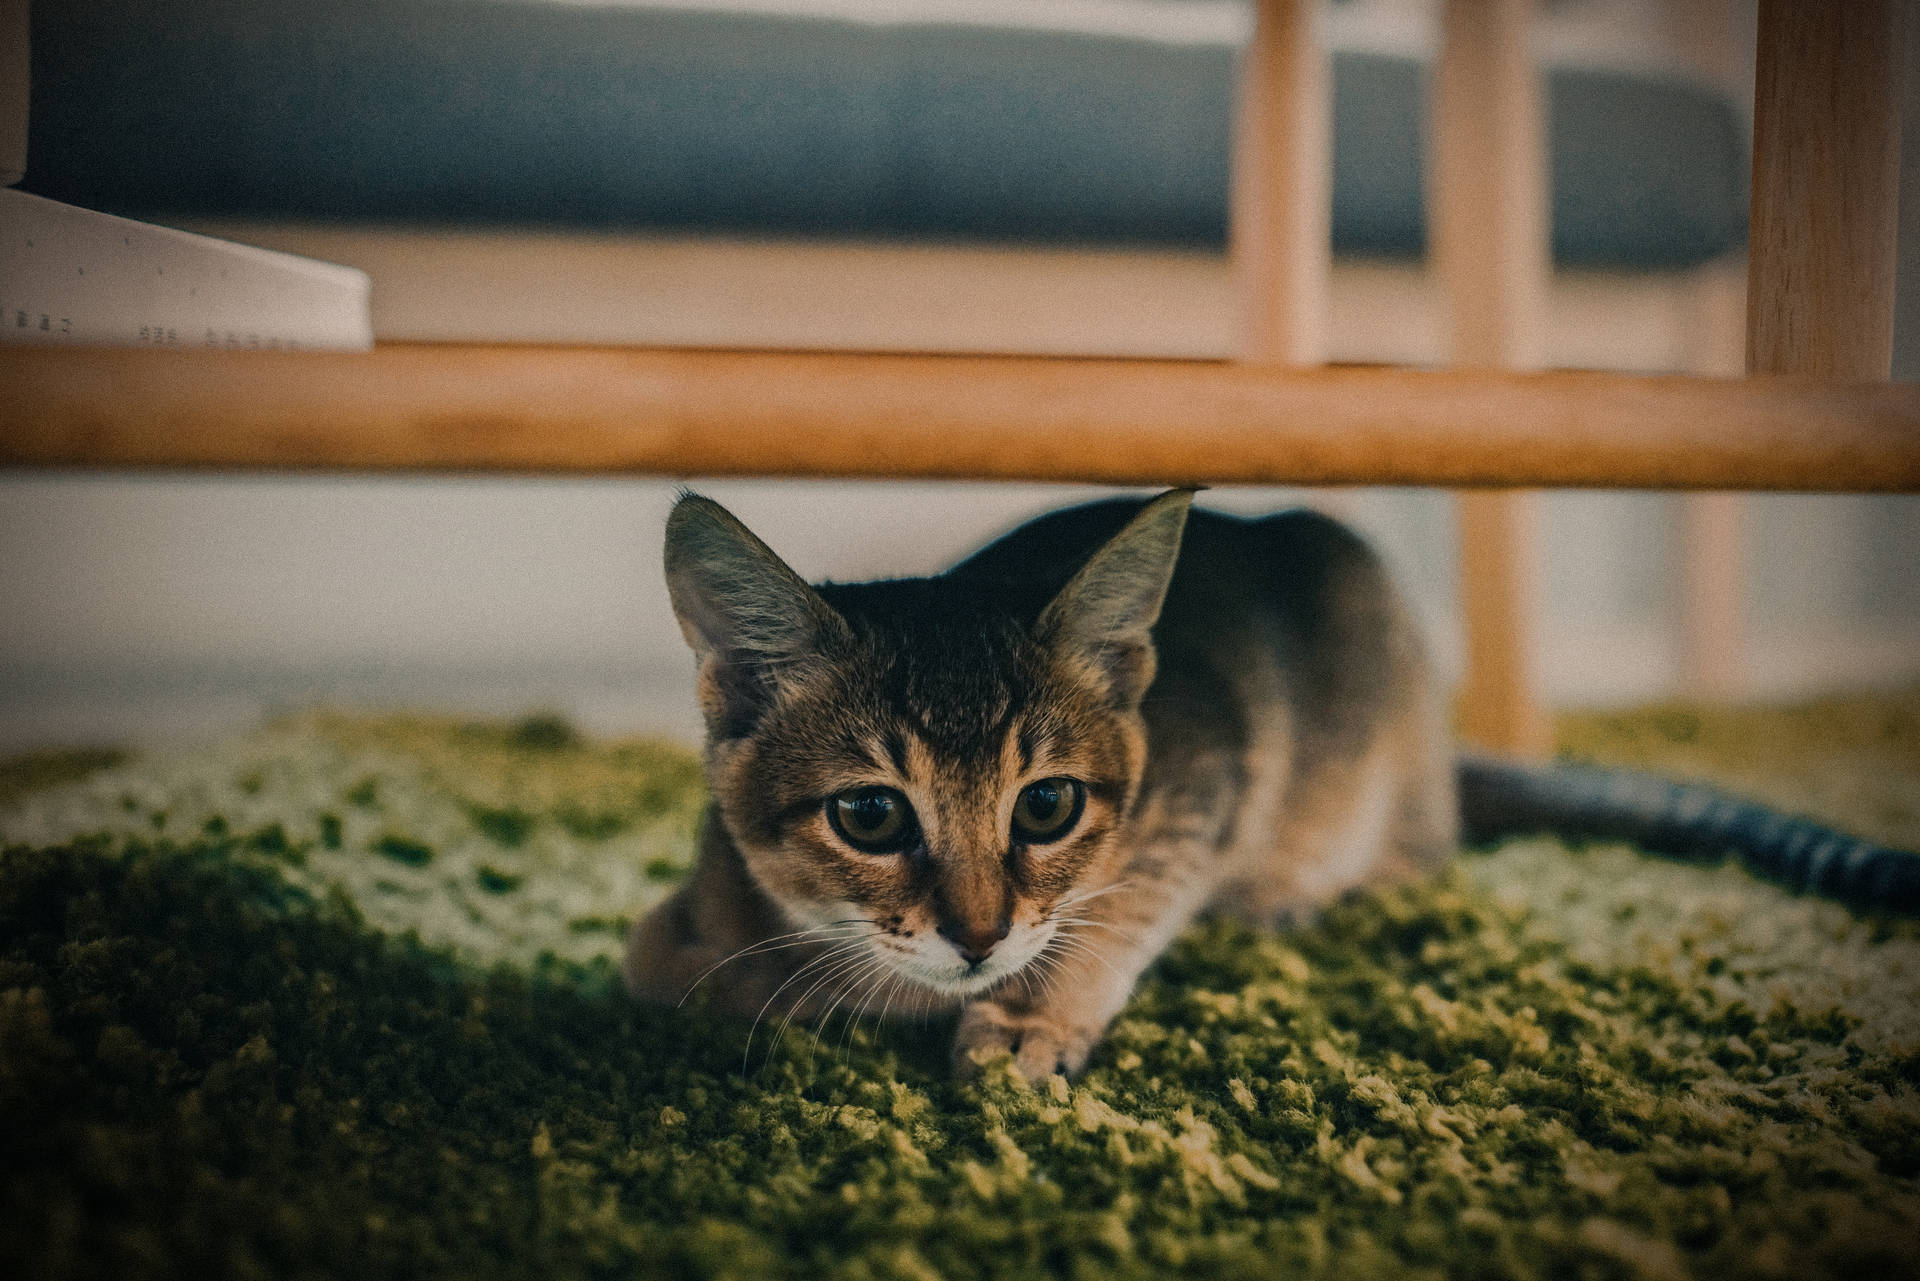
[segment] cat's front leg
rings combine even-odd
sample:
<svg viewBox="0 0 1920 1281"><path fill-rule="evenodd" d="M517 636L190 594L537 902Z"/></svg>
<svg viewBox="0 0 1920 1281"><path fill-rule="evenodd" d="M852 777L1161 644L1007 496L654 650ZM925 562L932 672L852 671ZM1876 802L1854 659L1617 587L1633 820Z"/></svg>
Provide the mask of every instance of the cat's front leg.
<svg viewBox="0 0 1920 1281"><path fill-rule="evenodd" d="M1125 884L1094 902L1056 914L1069 919L1043 951L991 994L966 1005L956 1031L953 1059L957 1074L968 1077L1002 1054L1010 1054L1016 1071L1031 1082L1055 1073L1071 1075L1081 1070L1114 1017L1121 1011L1141 974L1204 901L1204 893L1196 885L1176 886L1152 880Z"/></svg>
<svg viewBox="0 0 1920 1281"><path fill-rule="evenodd" d="M1080 1071L1106 1027L1105 1021L1096 1026L1074 1022L1071 1011L1033 1006L1020 999L1007 1000L987 998L967 1004L959 1021L954 1048L955 1069L961 1076L972 1075L1001 1055L1011 1055L1014 1068L1026 1079L1033 1082L1053 1073L1071 1075Z"/></svg>

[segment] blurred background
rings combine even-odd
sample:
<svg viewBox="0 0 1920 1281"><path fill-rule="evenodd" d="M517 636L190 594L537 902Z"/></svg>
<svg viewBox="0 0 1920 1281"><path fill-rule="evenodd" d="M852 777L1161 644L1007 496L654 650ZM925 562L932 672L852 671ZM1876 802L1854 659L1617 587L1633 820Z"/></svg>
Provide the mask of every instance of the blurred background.
<svg viewBox="0 0 1920 1281"><path fill-rule="evenodd" d="M1237 322L1224 240L1234 79L1250 11L1232 0L798 0L571 3L560 0L192 0L169 6L35 1L29 192L364 268L373 278L374 330L383 341L526 341L1197 356L1230 355ZM608 479L0 475L0 748L205 736L314 700L505 714L554 709L597 731L697 736L690 665L658 569L661 527L679 482ZM1540 6L1535 35L1547 93L1555 270L1532 363L1542 366L1739 374L1754 7L1739 0L1559 0ZM1744 496L1714 565L1738 584L1736 629L1708 687L1687 651L1690 498L1668 494L1564 492L1544 496L1534 648L1544 699L1562 707L1699 695L1753 701L1920 681L1920 497ZM1327 347L1338 362L1444 363L1443 307L1423 262L1421 123L1436 6L1411 0L1346 0L1325 11L1334 58L1334 267ZM1106 491L1064 486L727 481L684 481L728 505L809 579L928 573L1027 515ZM1442 491L1229 490L1204 501L1248 513L1313 501L1358 523L1399 568L1450 671L1461 663L1452 496ZM1903 235L1894 377L1920 377L1920 235ZM1920 130L1909 73L1902 232L1916 223Z"/></svg>

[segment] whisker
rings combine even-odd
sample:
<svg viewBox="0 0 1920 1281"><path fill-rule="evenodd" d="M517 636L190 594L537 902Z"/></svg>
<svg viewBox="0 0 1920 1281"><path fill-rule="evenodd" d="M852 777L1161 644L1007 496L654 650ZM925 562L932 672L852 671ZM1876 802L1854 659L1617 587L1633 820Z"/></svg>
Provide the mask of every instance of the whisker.
<svg viewBox="0 0 1920 1281"><path fill-rule="evenodd" d="M836 930L851 924L873 924L868 921L851 919L846 921L831 922L804 930L770 937L742 948L703 971L689 986L675 1008L683 1006L696 988L710 976L732 961L751 955L767 953L826 941L836 936L829 934L821 940L810 936Z"/></svg>
<svg viewBox="0 0 1920 1281"><path fill-rule="evenodd" d="M850 955L844 955L831 966L824 969L806 989L793 999L775 1034L776 1044L816 992L851 971L860 969L874 959L870 953L856 952Z"/></svg>
<svg viewBox="0 0 1920 1281"><path fill-rule="evenodd" d="M1078 954L1083 954L1106 968L1116 979L1127 982L1125 978L1098 949L1089 944L1066 935L1056 935L1054 942L1067 951Z"/></svg>
<svg viewBox="0 0 1920 1281"><path fill-rule="evenodd" d="M860 1017L884 988L897 974L890 964L883 964L866 982L866 993L857 1008L850 1005L843 1024L840 1049L844 1055L850 1051L852 1033Z"/></svg>
<svg viewBox="0 0 1920 1281"><path fill-rule="evenodd" d="M1041 971L1041 985L1046 991L1046 1000L1053 1001L1060 999L1060 971L1067 962L1058 956L1047 956L1045 969Z"/></svg>
<svg viewBox="0 0 1920 1281"><path fill-rule="evenodd" d="M858 967L839 986L833 999L824 1013L814 1020L812 1035L807 1057L810 1066L821 1046L823 1039L830 1034L831 1020L836 1010L851 997L869 985L883 980L888 965L884 958L874 957L865 967ZM850 1032L850 1024L846 1030Z"/></svg>
<svg viewBox="0 0 1920 1281"><path fill-rule="evenodd" d="M887 989L887 995L880 1012L876 1017L876 1023L884 1023L894 1000L899 993L901 986L907 982L905 974L896 974L895 982Z"/></svg>
<svg viewBox="0 0 1920 1281"><path fill-rule="evenodd" d="M844 1021L838 1051L844 1056L850 1054L852 1034L860 1018L890 980L891 975L884 970L869 978L865 994L857 1007L850 1004Z"/></svg>
<svg viewBox="0 0 1920 1281"><path fill-rule="evenodd" d="M819 988L867 962L871 957L856 953L850 956L843 955L831 966L826 968L801 994L792 1001L770 1040L765 1061L770 1063L771 1059L799 1011Z"/></svg>
<svg viewBox="0 0 1920 1281"><path fill-rule="evenodd" d="M746 1045L743 1049L742 1072L747 1073L751 1044L758 1027L773 1003L785 989L810 971L865 945L864 940L856 938L836 945L821 955L810 960L781 983L767 999L757 1014L750 1028Z"/></svg>
<svg viewBox="0 0 1920 1281"><path fill-rule="evenodd" d="M1035 963L1045 962L1043 967L1036 969L1036 975L1040 980L1049 1000L1057 999L1058 990L1055 980L1056 974L1063 962L1062 958L1044 951L1035 957Z"/></svg>
<svg viewBox="0 0 1920 1281"><path fill-rule="evenodd" d="M750 1030L747 1042L743 1049L742 1071L746 1073L750 1060L751 1043L761 1022L774 1002L787 987L815 970L822 970L828 973L849 955L855 944L847 943L811 960L792 974L771 994L758 1013ZM793 1006L788 1011L790 1017Z"/></svg>
<svg viewBox="0 0 1920 1281"><path fill-rule="evenodd" d="M1062 899L1054 905L1048 914L1076 907L1104 896L1130 887L1134 884L1131 880L1123 879L1111 884Z"/></svg>
<svg viewBox="0 0 1920 1281"><path fill-rule="evenodd" d="M852 1042L852 1024L865 1017L866 1013L883 993L891 993L905 976L890 966L889 971L874 984L874 991L870 991L847 1024L847 1030L840 1034L846 1044ZM874 1027L879 1027L887 1018L887 1008L883 1005L874 1018Z"/></svg>
<svg viewBox="0 0 1920 1281"><path fill-rule="evenodd" d="M818 1049L823 1033L829 1029L833 1013L847 997L864 983L877 971L881 970L888 965L884 957L870 956L866 968L856 970L854 976L845 983L823 1013L815 1023L812 1046L809 1052L809 1060Z"/></svg>
<svg viewBox="0 0 1920 1281"><path fill-rule="evenodd" d="M1047 954L1048 966L1046 973L1048 981L1055 985L1053 990L1058 991L1058 985L1066 979L1066 961L1063 955L1051 951Z"/></svg>
<svg viewBox="0 0 1920 1281"><path fill-rule="evenodd" d="M1059 920L1053 923L1062 927L1073 926L1083 926L1104 929L1136 947L1145 950L1146 946L1136 935L1110 922L1089 918L1074 917Z"/></svg>

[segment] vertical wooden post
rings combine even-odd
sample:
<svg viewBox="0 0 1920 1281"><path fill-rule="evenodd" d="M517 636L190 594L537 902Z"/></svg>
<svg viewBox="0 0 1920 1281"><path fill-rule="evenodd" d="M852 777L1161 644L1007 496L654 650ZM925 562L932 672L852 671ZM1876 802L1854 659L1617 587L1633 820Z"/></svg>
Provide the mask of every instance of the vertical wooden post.
<svg viewBox="0 0 1920 1281"><path fill-rule="evenodd" d="M1746 497L1736 492L1693 492L1678 496L1678 608L1680 623L1677 675L1688 696L1730 702L1742 692L1745 669L1744 618ZM1699 376L1738 377L1744 369L1746 303L1744 267L1736 263L1713 263L1696 269L1686 297L1689 330L1684 369Z"/></svg>
<svg viewBox="0 0 1920 1281"><path fill-rule="evenodd" d="M1249 361L1295 365L1324 363L1331 228L1331 93L1327 57L1319 32L1320 0L1258 0L1253 37L1244 54L1234 158L1231 248L1242 319L1240 357Z"/></svg>
<svg viewBox="0 0 1920 1281"><path fill-rule="evenodd" d="M1891 373L1900 165L1901 101L1908 15L1905 0L1761 0L1758 16L1745 360L1749 373L1790 374L1841 381L1885 381ZM1738 537L1734 514L1707 511L1696 517L1699 556L1711 554L1712 541ZM1738 599L1710 604L1709 610L1738 611ZM1689 590L1712 592L1713 583L1688 583Z"/></svg>
<svg viewBox="0 0 1920 1281"><path fill-rule="evenodd" d="M1905 17L1903 0L1762 0L1759 11L1749 263L1747 360L1750 373L1785 373L1844 381L1886 380L1890 372L1899 173L1900 107Z"/></svg>
<svg viewBox="0 0 1920 1281"><path fill-rule="evenodd" d="M1477 746L1520 757L1544 757L1551 749L1550 727L1536 696L1533 651L1540 516L1539 494L1532 491L1465 491L1457 494L1461 573L1461 601L1467 627L1467 668L1459 702L1459 730L1464 739Z"/></svg>
<svg viewBox="0 0 1920 1281"><path fill-rule="evenodd" d="M1446 0L1431 115L1429 251L1448 295L1454 363L1465 366L1523 368L1537 364L1550 259L1541 90L1527 44L1532 0ZM1538 517L1538 495L1518 492L1470 492L1459 495L1462 596L1467 632L1467 671L1461 698L1461 733L1479 746L1524 756L1544 755L1550 745L1549 727L1535 695L1533 636Z"/></svg>
<svg viewBox="0 0 1920 1281"><path fill-rule="evenodd" d="M1729 702L1740 695L1744 671L1745 499L1735 492L1703 492L1678 495L1678 674L1682 689L1692 696ZM1737 377L1744 371L1746 316L1745 267L1732 260L1716 260L1695 269L1685 292L1686 326L1683 370L1700 376ZM1726 92L1750 90L1751 76L1737 69L1732 0L1672 0L1665 12L1668 37L1697 75Z"/></svg>
<svg viewBox="0 0 1920 1281"><path fill-rule="evenodd" d="M1741 495L1729 492L1691 493L1681 496L1679 537L1680 647L1679 678L1687 696L1727 702L1738 696L1742 677L1744 646L1744 504Z"/></svg>
<svg viewBox="0 0 1920 1281"><path fill-rule="evenodd" d="M1741 694L1745 670L1744 617L1746 497L1736 492L1696 492L1679 495L1678 561L1679 679L1688 696L1729 702ZM1743 267L1733 263L1715 263L1697 269L1686 298L1690 331L1683 368L1694 375L1738 378L1744 369L1746 299Z"/></svg>

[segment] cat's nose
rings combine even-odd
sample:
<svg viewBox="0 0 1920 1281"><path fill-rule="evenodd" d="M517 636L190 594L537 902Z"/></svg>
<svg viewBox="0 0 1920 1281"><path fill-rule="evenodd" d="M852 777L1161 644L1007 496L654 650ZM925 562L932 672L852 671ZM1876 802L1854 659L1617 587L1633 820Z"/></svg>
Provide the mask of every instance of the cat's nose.
<svg viewBox="0 0 1920 1281"><path fill-rule="evenodd" d="M983 962L998 943L1010 933L1010 920L1003 916L989 924L973 922L941 922L937 928L939 933L951 942L960 956L967 964L976 966Z"/></svg>

